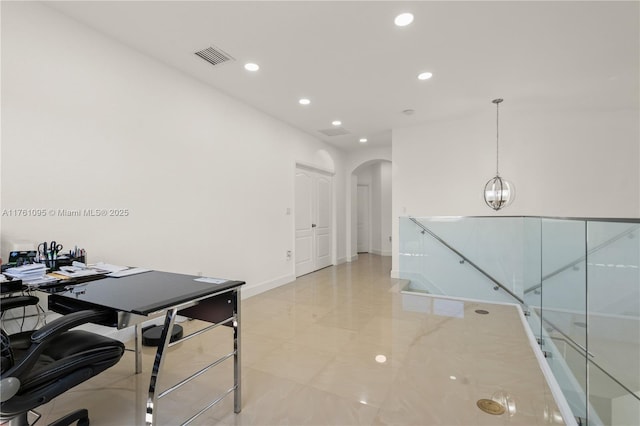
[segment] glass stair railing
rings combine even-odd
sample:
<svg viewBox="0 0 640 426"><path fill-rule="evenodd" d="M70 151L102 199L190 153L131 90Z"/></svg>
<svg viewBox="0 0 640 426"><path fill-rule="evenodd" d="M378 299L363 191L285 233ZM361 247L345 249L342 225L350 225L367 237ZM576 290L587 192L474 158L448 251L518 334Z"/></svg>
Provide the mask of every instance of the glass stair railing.
<svg viewBox="0 0 640 426"><path fill-rule="evenodd" d="M587 256L593 256L599 251L608 247L625 237L629 238L633 238L637 237L638 230L638 226L632 226L625 229L620 233L612 237L590 249L586 256L582 255L576 259L543 276L541 282L524 290L525 295L533 291L538 291L542 285L542 282L547 281L560 274L571 269L576 271L582 263L583 264Z"/></svg>
<svg viewBox="0 0 640 426"><path fill-rule="evenodd" d="M510 265L487 261L489 249L485 250L479 255L473 248L478 246L472 241L462 244L444 227L435 232L436 224L460 225L456 218L447 218L445 222L437 222L429 219L401 218L399 257L399 266L400 278L411 280L408 290L443 295L511 303L515 301L522 303L521 298L516 295L520 284L512 282L505 284L505 277L511 275ZM467 236L468 225L454 236L461 237ZM503 249L498 245L494 245L493 249ZM483 263L482 268L477 264Z"/></svg>
<svg viewBox="0 0 640 426"><path fill-rule="evenodd" d="M541 217L480 217L412 218L404 217L400 219L399 277L410 281L407 291L428 293L494 302L519 304L529 315L525 318L539 343L572 411L583 425L640 425L640 219L561 219Z"/></svg>

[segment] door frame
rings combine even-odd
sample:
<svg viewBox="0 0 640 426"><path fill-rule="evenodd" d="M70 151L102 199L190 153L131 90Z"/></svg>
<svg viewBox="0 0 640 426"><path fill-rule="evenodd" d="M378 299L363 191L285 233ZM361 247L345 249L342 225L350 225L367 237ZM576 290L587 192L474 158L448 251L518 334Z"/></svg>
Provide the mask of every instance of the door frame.
<svg viewBox="0 0 640 426"><path fill-rule="evenodd" d="M371 193L371 188L369 184L357 184L356 189L356 232L357 236L356 241L356 253L362 253L359 249L359 239L360 235L359 230L360 229L359 222L359 218L358 211L360 208L359 192L361 188L366 189L367 199L367 207L366 205L368 220L368 224L366 232L368 233L368 243L366 249L366 253L371 253L372 247L372 243L371 239L372 235L372 229L371 216L372 212Z"/></svg>
<svg viewBox="0 0 640 426"><path fill-rule="evenodd" d="M336 206L336 185L335 172L319 167L315 165L299 161L295 161L292 173L293 191L292 207L291 234L291 238L293 250L292 262L293 274L296 277L295 265L296 267L296 235L295 222L296 214L295 207L296 203L295 196L296 174L299 169L317 173L331 178L331 228L331 265L336 265L337 247L337 233Z"/></svg>

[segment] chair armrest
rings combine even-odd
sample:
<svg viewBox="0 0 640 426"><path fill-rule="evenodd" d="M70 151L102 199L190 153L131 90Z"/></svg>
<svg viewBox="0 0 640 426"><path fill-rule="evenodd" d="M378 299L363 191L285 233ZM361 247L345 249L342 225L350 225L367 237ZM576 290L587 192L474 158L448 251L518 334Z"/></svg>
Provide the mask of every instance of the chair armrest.
<svg viewBox="0 0 640 426"><path fill-rule="evenodd" d="M98 321L103 320L108 313L107 311L85 310L72 313L58 318L42 327L31 335L31 344L23 358L17 361L15 365L2 374L6 377L15 377L19 379L35 365L41 353L47 346L50 340L76 326L94 321Z"/></svg>
<svg viewBox="0 0 640 426"><path fill-rule="evenodd" d="M40 302L37 296L13 296L0 299L0 311L3 312L15 308L36 305Z"/></svg>
<svg viewBox="0 0 640 426"><path fill-rule="evenodd" d="M38 344L80 325L91 322L98 322L106 318L107 313L103 311L89 310L84 310L62 316L47 324L34 332L31 336L31 340L32 344Z"/></svg>

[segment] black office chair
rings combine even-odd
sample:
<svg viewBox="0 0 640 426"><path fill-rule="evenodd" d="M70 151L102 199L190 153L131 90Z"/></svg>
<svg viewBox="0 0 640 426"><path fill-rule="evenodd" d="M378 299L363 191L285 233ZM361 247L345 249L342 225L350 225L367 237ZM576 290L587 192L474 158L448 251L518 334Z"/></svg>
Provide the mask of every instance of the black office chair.
<svg viewBox="0 0 640 426"><path fill-rule="evenodd" d="M85 310L66 315L55 320L34 331L22 332L11 335L2 330L0 390L0 421L19 426L28 425L27 414L61 394L116 364L124 354L124 346L122 342L87 331L70 329L82 324L104 320L108 314L93 310ZM50 424L54 426L70 425L77 421L79 426L89 426L89 421L87 409L80 409ZM36 304L37 298L30 296L17 296L0 299L0 308L2 312L12 308Z"/></svg>

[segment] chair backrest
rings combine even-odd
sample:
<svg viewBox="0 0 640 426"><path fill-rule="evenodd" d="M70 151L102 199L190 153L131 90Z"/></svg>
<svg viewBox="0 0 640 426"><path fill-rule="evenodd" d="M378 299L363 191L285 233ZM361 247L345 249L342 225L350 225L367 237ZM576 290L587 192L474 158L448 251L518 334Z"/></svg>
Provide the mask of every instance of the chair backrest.
<svg viewBox="0 0 640 426"><path fill-rule="evenodd" d="M4 329L0 329L1 334L0 337L0 355L1 359L0 372L4 372L14 365L14 353L12 349L10 336L6 333ZM6 311L17 308L23 308L27 306L34 306L39 303L39 299L35 296L25 296L21 295L19 296L13 296L2 298L0 302L0 312L4 314Z"/></svg>
<svg viewBox="0 0 640 426"><path fill-rule="evenodd" d="M0 356L1 358L0 373L4 373L6 371L14 365L14 358L13 351L11 347L10 340L9 336L7 335L5 331L0 329Z"/></svg>

